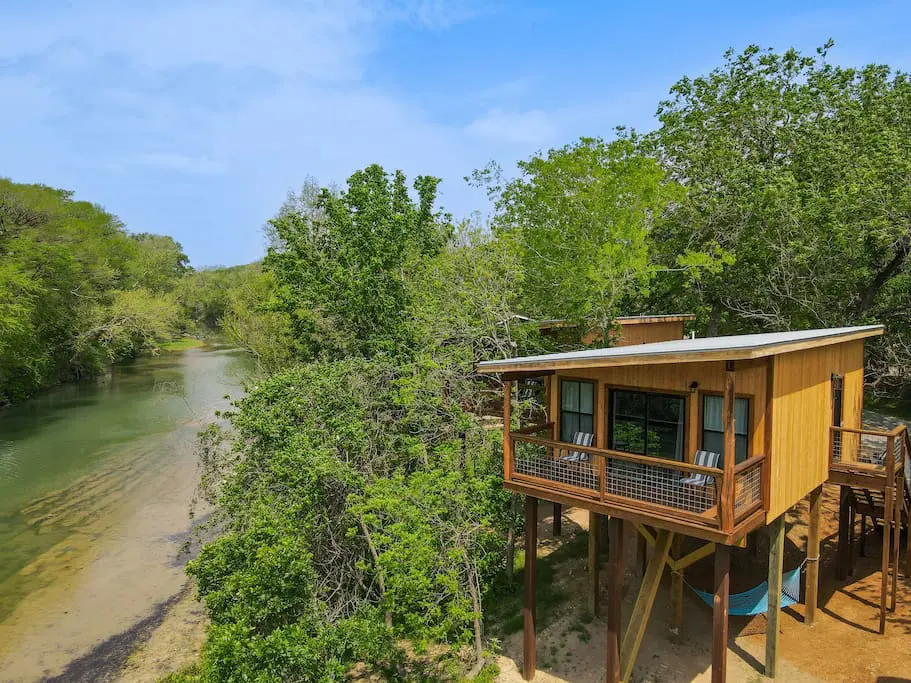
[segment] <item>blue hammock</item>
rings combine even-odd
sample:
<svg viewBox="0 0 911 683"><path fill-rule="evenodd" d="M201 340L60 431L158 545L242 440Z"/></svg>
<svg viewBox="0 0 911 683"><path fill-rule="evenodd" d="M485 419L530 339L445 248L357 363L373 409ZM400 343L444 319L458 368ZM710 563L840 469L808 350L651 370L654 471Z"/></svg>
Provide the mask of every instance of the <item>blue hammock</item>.
<svg viewBox="0 0 911 683"><path fill-rule="evenodd" d="M768 609L768 581L764 582L744 592L729 595L729 615L750 616L767 613ZM782 580L781 608L799 603L800 587L800 577L803 565L795 569L784 573ZM713 606L714 600L714 595L689 586L708 606Z"/></svg>

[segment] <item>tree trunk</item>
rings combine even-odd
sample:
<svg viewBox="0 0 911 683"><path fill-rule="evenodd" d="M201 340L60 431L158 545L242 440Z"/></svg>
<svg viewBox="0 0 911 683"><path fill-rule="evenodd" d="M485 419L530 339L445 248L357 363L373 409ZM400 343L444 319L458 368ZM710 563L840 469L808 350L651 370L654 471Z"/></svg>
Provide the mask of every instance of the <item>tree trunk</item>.
<svg viewBox="0 0 911 683"><path fill-rule="evenodd" d="M722 307L720 302L716 301L713 304L706 332L706 337L713 337L717 335L720 324L722 311Z"/></svg>
<svg viewBox="0 0 911 683"><path fill-rule="evenodd" d="M898 273L908 256L911 245L911 235L906 235L897 243L892 260L877 274L869 285L863 292L858 304L857 311L859 316L865 315L873 305L876 295L889 280Z"/></svg>
<svg viewBox="0 0 911 683"><path fill-rule="evenodd" d="M362 520L358 521L364 534L376 571L377 579L380 591L381 597L385 595L385 581L379 563L379 558L376 549L366 525ZM392 628L392 622L391 611L385 610L385 622L388 628Z"/></svg>
<svg viewBox="0 0 911 683"><path fill-rule="evenodd" d="M473 679L480 672L484 665L483 648L483 641L481 613L480 588L478 584L476 570L471 563L467 554L463 548L463 556L467 574L469 591L472 603L473 614L474 640L476 661L474 666L467 676L469 679Z"/></svg>

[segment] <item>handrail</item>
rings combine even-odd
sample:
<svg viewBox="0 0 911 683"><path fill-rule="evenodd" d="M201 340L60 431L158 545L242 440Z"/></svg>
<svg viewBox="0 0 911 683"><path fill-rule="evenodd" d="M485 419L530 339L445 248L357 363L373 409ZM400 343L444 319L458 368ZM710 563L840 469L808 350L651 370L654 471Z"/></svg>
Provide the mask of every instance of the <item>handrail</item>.
<svg viewBox="0 0 911 683"><path fill-rule="evenodd" d="M878 436L885 437L894 436L894 430L886 431L877 429L863 428L855 428L831 425L829 429L835 432L852 433L864 435Z"/></svg>
<svg viewBox="0 0 911 683"><path fill-rule="evenodd" d="M708 467L685 462L675 461L659 458L594 447L581 446L576 444L525 435L513 430L510 435L514 440L556 448L578 451L607 458L618 459L640 464L650 465L719 477L723 476L723 470L719 468Z"/></svg>
<svg viewBox="0 0 911 683"><path fill-rule="evenodd" d="M736 465L733 471L735 475L739 474L757 464L762 462L765 458L765 454L758 454Z"/></svg>
<svg viewBox="0 0 911 683"><path fill-rule="evenodd" d="M512 430L510 434L530 435L550 428L554 426L555 422L548 422L539 424L527 426L523 428Z"/></svg>

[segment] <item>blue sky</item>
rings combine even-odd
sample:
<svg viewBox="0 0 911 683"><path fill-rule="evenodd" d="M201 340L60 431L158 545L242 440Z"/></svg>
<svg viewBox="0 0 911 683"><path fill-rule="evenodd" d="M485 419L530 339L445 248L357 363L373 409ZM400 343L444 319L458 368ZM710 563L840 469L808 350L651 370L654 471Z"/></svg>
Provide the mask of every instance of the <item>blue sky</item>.
<svg viewBox="0 0 911 683"><path fill-rule="evenodd" d="M75 190L77 197L97 202L122 218L131 230L172 234L182 243L194 266L243 263L259 258L265 249L261 226L307 176L340 184L353 171L370 163L442 177L441 201L457 218L487 207L484 197L461 179L493 158L509 169L515 160L584 135L610 136L616 124L651 130L657 103L680 76L705 73L720 62L725 48L743 49L748 43L810 51L833 36L832 62L854 65L876 62L911 70L911 2L560 2L359 0L200 0L121 2L98 0L3 0L0 4L0 174L21 182L39 182Z"/></svg>

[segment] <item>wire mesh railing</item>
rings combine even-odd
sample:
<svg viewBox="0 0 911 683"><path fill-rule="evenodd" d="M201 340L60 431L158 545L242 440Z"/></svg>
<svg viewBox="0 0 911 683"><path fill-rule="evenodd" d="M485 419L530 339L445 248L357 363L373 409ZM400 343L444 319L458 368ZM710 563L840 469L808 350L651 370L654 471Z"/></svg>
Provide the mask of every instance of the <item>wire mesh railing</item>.
<svg viewBox="0 0 911 683"><path fill-rule="evenodd" d="M739 519L762 506L762 470L764 457L753 457L735 468L734 483L734 509L735 519Z"/></svg>
<svg viewBox="0 0 911 683"><path fill-rule="evenodd" d="M904 446L903 429L888 431L872 428L833 427L831 429L830 452L830 462L834 465L860 465L868 469L885 471L889 457L890 442L893 449L893 465L900 468L904 458Z"/></svg>
<svg viewBox="0 0 911 683"><path fill-rule="evenodd" d="M512 460L511 479L610 504L625 504L666 514L672 513L686 520L718 527L720 523L719 507L724 473L721 469L592 447L581 446L532 435L536 431L544 431L543 427L525 429L510 433ZM739 473L740 486L737 490L741 503L734 512L746 510L757 502L762 503L762 455L749 468Z"/></svg>

